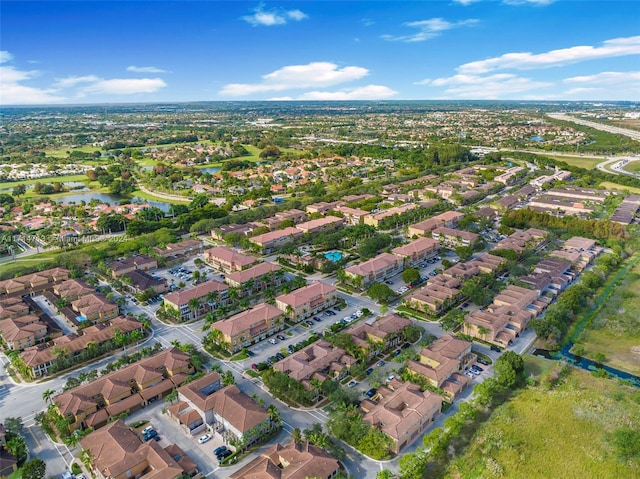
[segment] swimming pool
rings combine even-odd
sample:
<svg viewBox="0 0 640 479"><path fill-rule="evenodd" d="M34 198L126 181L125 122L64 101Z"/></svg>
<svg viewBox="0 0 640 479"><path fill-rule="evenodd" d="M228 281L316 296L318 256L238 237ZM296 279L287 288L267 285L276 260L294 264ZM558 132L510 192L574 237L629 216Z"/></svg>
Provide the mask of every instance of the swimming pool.
<svg viewBox="0 0 640 479"><path fill-rule="evenodd" d="M337 262L341 260L343 258L343 254L339 251L332 251L324 253L324 257L333 262Z"/></svg>

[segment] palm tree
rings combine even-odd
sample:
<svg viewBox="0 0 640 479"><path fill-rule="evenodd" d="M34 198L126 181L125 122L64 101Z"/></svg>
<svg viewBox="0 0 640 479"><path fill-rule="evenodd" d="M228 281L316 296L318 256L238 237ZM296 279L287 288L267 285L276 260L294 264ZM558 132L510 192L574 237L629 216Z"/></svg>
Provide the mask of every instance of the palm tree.
<svg viewBox="0 0 640 479"><path fill-rule="evenodd" d="M282 419L280 414L278 410L274 405L270 405L267 409L269 416L271 424L273 425L275 424L279 428L282 424Z"/></svg>
<svg viewBox="0 0 640 479"><path fill-rule="evenodd" d="M46 402L51 401L52 403L53 394L54 396L55 392L54 390L46 389L42 394L42 399Z"/></svg>
<svg viewBox="0 0 640 479"><path fill-rule="evenodd" d="M200 307L200 302L199 298L193 298L189 300L188 305L192 312L192 318L194 319L196 318L198 314L197 313Z"/></svg>

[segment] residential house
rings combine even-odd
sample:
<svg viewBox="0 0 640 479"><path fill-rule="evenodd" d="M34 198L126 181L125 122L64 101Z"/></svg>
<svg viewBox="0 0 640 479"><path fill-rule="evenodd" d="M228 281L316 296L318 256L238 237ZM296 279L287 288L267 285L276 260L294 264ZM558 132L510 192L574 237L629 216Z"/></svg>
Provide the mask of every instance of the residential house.
<svg viewBox="0 0 640 479"><path fill-rule="evenodd" d="M256 264L259 260L255 258L224 247L215 247L204 251L204 261L216 269L228 273L244 270Z"/></svg>
<svg viewBox="0 0 640 479"><path fill-rule="evenodd" d="M13 350L21 351L42 341L47 336L48 330L47 326L37 315L27 314L11 318L0 320L0 335L7 345L8 349Z"/></svg>
<svg viewBox="0 0 640 479"><path fill-rule="evenodd" d="M70 430L85 429L89 427L98 428L107 423L110 418L137 410L158 399L163 397L176 387L182 384L188 376L195 372L188 355L177 348L173 347L157 354L140 360L121 369L100 377L90 382L64 392L54 397L53 402L61 415L68 420Z"/></svg>
<svg viewBox="0 0 640 479"><path fill-rule="evenodd" d="M281 295L276 298L276 306L289 317L295 321L299 321L315 314L335 304L337 300L337 288L327 283L317 281L296 290L290 293Z"/></svg>
<svg viewBox="0 0 640 479"><path fill-rule="evenodd" d="M340 471L340 462L323 449L306 441L300 443L293 440L284 446L277 443L271 446L250 462L229 476L229 479L245 479L249 478L272 479L301 479L312 478L333 479Z"/></svg>
<svg viewBox="0 0 640 479"><path fill-rule="evenodd" d="M374 399L364 399L360 404L361 409L364 413L363 420L385 433L392 441L391 451L397 454L401 449L414 441L431 424L442 408L442 397L427 390L422 392L418 385L408 382L403 383L395 379L386 385L379 388Z"/></svg>
<svg viewBox="0 0 640 479"><path fill-rule="evenodd" d="M266 303L261 303L253 308L242 312L231 317L225 320L214 323L212 328L221 332L221 343L224 343L229 351L234 353L244 348L257 343L276 333L284 328L284 313L279 309Z"/></svg>
<svg viewBox="0 0 640 479"><path fill-rule="evenodd" d="M199 240L185 240L180 242L167 244L164 248L153 247L153 250L158 257L170 258L171 257L187 257L202 253L205 244Z"/></svg>
<svg viewBox="0 0 640 479"><path fill-rule="evenodd" d="M69 279L70 275L69 270L62 268L53 268L35 273L0 281L0 298L7 296L17 296L34 295L53 288L56 284Z"/></svg>
<svg viewBox="0 0 640 479"><path fill-rule="evenodd" d="M143 442L139 436L126 425L121 418L91 433L81 439L80 443L83 449L88 451L91 460L90 469L94 476L99 479L127 479L135 477L142 479L179 479L183 477L197 475L197 466L179 447L173 444L164 448L155 441L149 441Z"/></svg>
<svg viewBox="0 0 640 479"><path fill-rule="evenodd" d="M404 267L404 258L388 253L383 253L375 257L362 263L348 267L344 271L345 275L349 282L362 289L366 289L375 282L381 282L401 272Z"/></svg>
<svg viewBox="0 0 640 479"><path fill-rule="evenodd" d="M70 279L57 284L53 287L53 293L61 299L70 302L79 299L80 297L94 293L95 289L91 287L84 281L80 279Z"/></svg>
<svg viewBox="0 0 640 479"><path fill-rule="evenodd" d="M373 226L379 228L382 221L395 215L399 216L409 211L419 208L419 205L414 203L411 203L396 207L390 208L382 212L374 214L369 214L365 216L363 220L364 224Z"/></svg>
<svg viewBox="0 0 640 479"><path fill-rule="evenodd" d="M543 245L548 234L546 231L532 228L525 230L520 230L513 233L506 238L498 242L495 249L510 249L519 253L521 253L528 248L536 249Z"/></svg>
<svg viewBox="0 0 640 479"><path fill-rule="evenodd" d="M458 301L461 294L460 290L462 283L459 278L447 277L443 274L439 274L426 282L427 284L418 289L414 289L409 295L405 297L404 302L410 307L423 312L429 312L438 314L446 310Z"/></svg>
<svg viewBox="0 0 640 479"><path fill-rule="evenodd" d="M135 293L139 294L146 291L150 291L154 294L165 293L169 288L167 280L161 277L155 277L144 271L138 270L124 274L123 277L130 278L126 282L128 287Z"/></svg>
<svg viewBox="0 0 640 479"><path fill-rule="evenodd" d="M431 238L423 237L413 241L408 244L392 249L391 253L404 259L404 268L414 266L423 261L436 255L440 246L439 242Z"/></svg>
<svg viewBox="0 0 640 479"><path fill-rule="evenodd" d="M365 216L369 214L367 211L361 210L356 208L352 208L347 206L343 206L336 208L335 212L336 211L342 214L344 219L347 224L351 225L355 225L362 224Z"/></svg>
<svg viewBox="0 0 640 479"><path fill-rule="evenodd" d="M229 287L225 284L215 280L209 280L189 289L168 294L163 297L163 305L167 308L173 309L176 313L180 321L184 321L198 318L210 311L217 309L221 305L226 305L229 301L228 293Z"/></svg>
<svg viewBox="0 0 640 479"><path fill-rule="evenodd" d="M325 214L330 211L336 209L341 206L345 206L345 203L341 201L337 201L333 202L321 202L309 205L306 208L306 212L310 214L316 213Z"/></svg>
<svg viewBox="0 0 640 479"><path fill-rule="evenodd" d="M12 318L28 314L30 311L29 305L26 303L24 298L18 297L7 297L0 300L0 319Z"/></svg>

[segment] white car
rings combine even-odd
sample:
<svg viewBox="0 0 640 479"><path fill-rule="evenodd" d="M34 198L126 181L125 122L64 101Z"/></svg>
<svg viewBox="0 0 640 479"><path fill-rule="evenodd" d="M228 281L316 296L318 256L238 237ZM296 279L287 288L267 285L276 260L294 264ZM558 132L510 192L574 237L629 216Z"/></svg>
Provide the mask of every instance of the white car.
<svg viewBox="0 0 640 479"><path fill-rule="evenodd" d="M275 345L276 343L277 345L277 340L273 338L270 338L269 341L270 343Z"/></svg>
<svg viewBox="0 0 640 479"><path fill-rule="evenodd" d="M141 431L142 435L145 435L152 431L154 428L151 426L147 426Z"/></svg>
<svg viewBox="0 0 640 479"><path fill-rule="evenodd" d="M473 379L475 378L475 375L469 371L466 371L464 374L470 378Z"/></svg>
<svg viewBox="0 0 640 479"><path fill-rule="evenodd" d="M359 318L363 316L363 312L360 310L359 310L355 312L355 315Z"/></svg>
<svg viewBox="0 0 640 479"><path fill-rule="evenodd" d="M198 439L199 444L203 444L207 442L212 439L212 436L209 434L205 434Z"/></svg>

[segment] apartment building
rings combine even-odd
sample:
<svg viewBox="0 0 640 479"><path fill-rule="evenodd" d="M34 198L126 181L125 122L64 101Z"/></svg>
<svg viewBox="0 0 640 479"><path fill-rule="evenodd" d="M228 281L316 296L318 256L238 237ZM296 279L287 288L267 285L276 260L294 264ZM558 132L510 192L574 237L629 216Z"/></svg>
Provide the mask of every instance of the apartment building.
<svg viewBox="0 0 640 479"><path fill-rule="evenodd" d="M329 215L323 218L312 220L298 224L294 227L306 234L317 234L334 231L341 228L344 224L343 218Z"/></svg>
<svg viewBox="0 0 640 479"><path fill-rule="evenodd" d="M31 314L26 314L10 318L0 320L0 334L7 345L8 349L13 350L21 351L40 342L47 336L48 330L47 326L38 316Z"/></svg>
<svg viewBox="0 0 640 479"><path fill-rule="evenodd" d="M495 249L509 249L520 253L529 248L536 249L545 243L545 241L548 234L546 231L532 228L525 230L520 230L515 232L499 242L497 244Z"/></svg>
<svg viewBox="0 0 640 479"><path fill-rule="evenodd" d="M438 227L432 231L432 238L441 244L450 248L460 247L463 246L472 247L480 237L478 234L461 230L444 227Z"/></svg>
<svg viewBox="0 0 640 479"><path fill-rule="evenodd" d="M289 293L281 295L276 298L276 306L290 318L297 322L314 315L327 308L334 305L337 300L337 288L327 283L317 281Z"/></svg>
<svg viewBox="0 0 640 479"><path fill-rule="evenodd" d="M297 239L304 237L304 232L296 227L288 227L281 230L277 230L254 236L250 238L250 242L260 246L260 251L264 254L269 254L288 244L292 243Z"/></svg>
<svg viewBox="0 0 640 479"><path fill-rule="evenodd" d="M220 375L216 372L212 372L202 377L178 388L178 402L168 408L168 414L192 437L205 432L211 432L218 435L226 442L243 440L249 446L270 430L271 424L267 410L253 399L241 391L234 384L222 387Z"/></svg>
<svg viewBox="0 0 640 479"><path fill-rule="evenodd" d="M262 262L245 270L239 271L226 275L225 282L231 287L239 288L242 296L248 296L260 293L268 288L276 287L282 284L284 273L280 266L267 262Z"/></svg>
<svg viewBox="0 0 640 479"><path fill-rule="evenodd" d="M129 281L126 286L133 292L137 294L147 291L153 291L154 294L164 293L169 290L169 286L167 280L164 278L153 276L144 271L138 270L124 274L123 276L129 278Z"/></svg>
<svg viewBox="0 0 640 479"><path fill-rule="evenodd" d="M309 205L306 208L306 212L310 214L316 213L325 214L330 211L334 210L340 206L344 206L347 204L342 201L337 201L333 202L321 202Z"/></svg>
<svg viewBox="0 0 640 479"><path fill-rule="evenodd" d="M361 322L345 330L346 333L351 335L355 345L361 348L368 353L369 358L387 351L402 344L405 340L403 330L407 327L413 325L413 321L395 314L391 313L372 321Z"/></svg>
<svg viewBox="0 0 640 479"><path fill-rule="evenodd" d="M52 289L56 284L69 279L70 275L69 270L62 268L55 268L14 278L0 281L0 298L11 296L17 296L34 295L46 290Z"/></svg>
<svg viewBox="0 0 640 479"><path fill-rule="evenodd" d="M188 476L195 476L198 472L197 464L178 446L173 443L163 448L157 441L149 441L143 442L138 435L127 426L121 418L83 437L80 442L82 449L88 451L90 459L90 468L94 476L98 479L126 479L134 477L147 478L179 479Z"/></svg>
<svg viewBox="0 0 640 479"><path fill-rule="evenodd" d="M250 345L255 344L284 329L284 313L279 309L266 303L262 303L249 310L244 311L225 320L214 323L212 328L221 332L221 343L225 344L229 352L233 353L237 352Z"/></svg>
<svg viewBox="0 0 640 479"><path fill-rule="evenodd" d="M80 279L70 279L57 284L53 287L53 293L61 299L65 300L70 302L76 300L85 295L93 294L96 290L87 284L87 283Z"/></svg>
<svg viewBox="0 0 640 479"><path fill-rule="evenodd" d="M99 293L93 293L83 296L71 302L71 307L78 315L76 318L77 321L82 322L86 321L92 324L102 323L113 319L118 316L119 310L118 306L103 295Z"/></svg>
<svg viewBox="0 0 640 479"><path fill-rule="evenodd" d="M293 440L284 446L277 443L269 447L260 455L234 473L230 475L228 479L245 479L249 478L272 479L298 479L315 478L332 479L340 472L340 462L321 448L306 441L298 442Z"/></svg>
<svg viewBox="0 0 640 479"><path fill-rule="evenodd" d="M395 379L386 385L379 388L374 398L361 400L360 407L364 414L363 420L385 433L392 441L391 451L397 454L404 447L410 444L431 424L442 408L442 397L429 391L421 391L418 385L408 382L401 382Z"/></svg>
<svg viewBox="0 0 640 479"><path fill-rule="evenodd" d="M404 268L404 258L388 253L383 253L375 257L357 265L350 266L344 270L345 275L351 283L362 289L366 289L375 282L383 281L401 272Z"/></svg>
<svg viewBox="0 0 640 479"><path fill-rule="evenodd" d="M215 247L204 251L204 261L215 269L226 273L230 273L247 269L260 261L257 258L243 254L231 249L223 247Z"/></svg>
<svg viewBox="0 0 640 479"><path fill-rule="evenodd" d="M342 206L335 209L335 211L340 212L343 216L346 223L350 225L357 225L363 223L363 218L370 213L369 212L355 208L353 208L346 206Z"/></svg>
<svg viewBox="0 0 640 479"><path fill-rule="evenodd" d="M439 314L452 306L459 300L461 293L460 289L462 284L458 278L448 278L441 273L428 281L426 285L418 289L414 289L409 295L404 298L404 303L410 307L419 311Z"/></svg>
<svg viewBox="0 0 640 479"><path fill-rule="evenodd" d="M341 379L347 374L351 366L357 362L356 359L347 354L343 349L334 346L326 340L320 340L294 353L282 360L275 363L273 368L286 374L291 378L301 383L308 389L312 389L310 381L315 378L322 382L328 379Z"/></svg>
<svg viewBox="0 0 640 479"><path fill-rule="evenodd" d="M463 375L464 368L475 360L475 355L471 353L472 343L455 337L448 332L420 352L418 360L409 360L406 368L412 373L424 377L434 387L444 389L448 382L459 384L463 387L468 384L469 378Z"/></svg>
<svg viewBox="0 0 640 479"><path fill-rule="evenodd" d="M417 264L436 255L440 246L439 242L431 238L423 237L410 242L409 244L398 247L391 250L391 253L402 258L404 262L403 264L404 268L412 267Z"/></svg>
<svg viewBox="0 0 640 479"><path fill-rule="evenodd" d="M112 262L107 265L107 267L114 279L118 278L126 273L128 273L137 270L147 271L158 267L157 260L149 256L143 254L139 254L128 258Z"/></svg>
<svg viewBox="0 0 640 479"><path fill-rule="evenodd" d="M187 257L202 253L205 244L199 240L185 240L180 242L167 244L164 248L153 247L153 250L158 257L170 258L171 257Z"/></svg>
<svg viewBox="0 0 640 479"><path fill-rule="evenodd" d="M33 378L43 377L49 373L49 369L54 363L60 352L64 350L64 354L77 356L84 350L94 346L98 346L114 338L117 331L126 334L136 331L144 332L143 324L130 318L117 317L107 323L102 323L87 327L80 332L53 338L50 342L42 343L27 348L19 355L29 369Z"/></svg>
<svg viewBox="0 0 640 479"><path fill-rule="evenodd" d="M399 216L409 211L419 208L419 205L413 203L409 203L404 205L390 208L382 212L374 214L369 214L365 216L363 220L364 224L373 226L377 228L379 227L382 221L395 215Z"/></svg>
<svg viewBox="0 0 640 479"><path fill-rule="evenodd" d="M155 400L162 398L174 388L184 382L187 377L195 372L187 354L173 347L101 377L89 383L64 392L54 397L53 402L61 415L68 420L70 431L92 427L97 429L107 423L109 418L134 411Z"/></svg>
<svg viewBox="0 0 640 479"><path fill-rule="evenodd" d="M26 303L24 298L18 297L8 297L0 299L0 320L8 318L12 318L23 315L29 314L30 310L29 305Z"/></svg>
<svg viewBox="0 0 640 479"><path fill-rule="evenodd" d="M229 286L216 280L209 280L192 288L168 294L164 296L163 301L164 308L172 308L178 315L178 319L181 321L196 319L209 312L216 309L221 305L226 305L229 301L228 294ZM197 301L197 305L193 304Z"/></svg>
<svg viewBox="0 0 640 479"><path fill-rule="evenodd" d="M456 211L448 211L428 219L412 225L408 226L407 237L414 237L425 236L429 234L435 229L439 227L444 227L453 228L457 227L458 221L464 217L464 214Z"/></svg>

